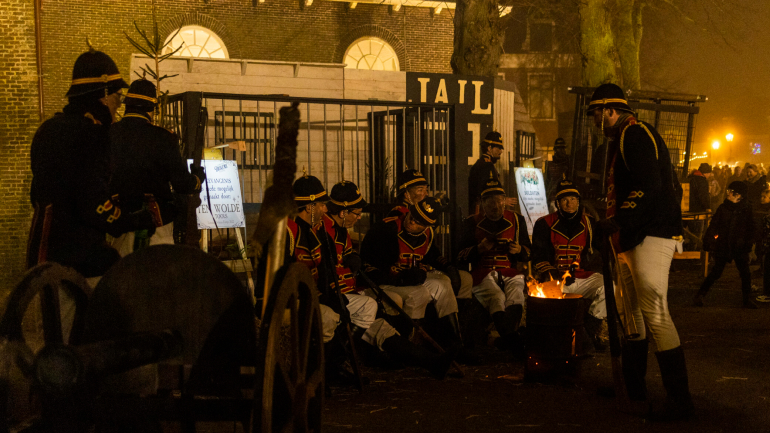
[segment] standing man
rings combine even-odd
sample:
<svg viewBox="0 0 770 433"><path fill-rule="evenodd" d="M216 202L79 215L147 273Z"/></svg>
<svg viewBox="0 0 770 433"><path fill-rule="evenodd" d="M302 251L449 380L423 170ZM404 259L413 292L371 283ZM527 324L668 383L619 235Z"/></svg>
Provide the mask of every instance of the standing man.
<svg viewBox="0 0 770 433"><path fill-rule="evenodd" d="M463 222L463 239L458 259L459 265L464 268L471 265L473 280L473 293L478 300L488 311L501 338L497 345L502 348L521 352L522 347L517 331L522 318L523 311L525 282L524 277L517 269L517 263L529 261L531 246L524 217L505 209L506 198L505 191L498 180L490 177L481 193L481 212L467 218Z"/></svg>
<svg viewBox="0 0 770 433"><path fill-rule="evenodd" d="M178 194L192 194L200 191L201 184L206 178L202 168L195 169L195 174L188 173L187 164L180 154L177 137L169 131L152 124L154 111L157 104L155 84L147 80L141 79L133 82L125 98L125 113L122 119L110 128L112 167L111 191L119 196L122 206L128 211L147 209L153 213L158 228L150 238L145 231L129 232L115 239L113 246L124 256L145 246L159 244L173 244L173 221L177 212L171 187Z"/></svg>
<svg viewBox="0 0 770 433"><path fill-rule="evenodd" d="M481 156L474 164L471 168L468 179L469 216L479 212L480 193L485 189L485 184L490 178L490 173L492 178L499 181L499 174L495 165L499 160L504 150L501 133L494 131L487 134L481 144ZM516 206L518 200L513 197L509 197L506 202L506 206L511 207Z"/></svg>
<svg viewBox="0 0 770 433"><path fill-rule="evenodd" d="M106 234L118 236L129 231L144 229L154 230L155 225L151 214L146 211L131 213L122 209L112 197L109 190L110 169L109 165L110 155L109 130L121 102L121 89L127 87L112 59L104 53L92 49L78 57L73 68L72 83L66 95L70 101L62 111L43 123L34 136L30 151L31 168L33 176L30 197L35 210L28 242L27 266L31 267L46 261L53 261L72 268L87 278L101 277L120 257L118 252L106 243Z"/></svg>
<svg viewBox="0 0 770 433"><path fill-rule="evenodd" d="M548 165L548 196L550 197L558 185L560 181L566 178L570 165L569 157L566 152L566 144L564 138L558 137L554 144L554 153L552 159Z"/></svg>
<svg viewBox="0 0 770 433"><path fill-rule="evenodd" d="M367 204L356 185L352 182L342 181L332 188L327 206L328 212L322 217L322 227L319 231L322 245L322 257L334 267L337 280L337 287L330 287L329 291L339 289L348 301L347 306L351 321L354 338L359 339L374 347L407 364L421 366L440 379L446 375L454 357L453 352L440 356L412 343L408 339L401 336L394 327L383 318L377 318L378 304L374 298L363 294L356 284L356 275L362 264L361 259L353 248L351 238L348 232L361 217L364 208Z"/></svg>
<svg viewBox="0 0 770 433"><path fill-rule="evenodd" d="M601 248L601 239L592 235L596 220L586 212L580 202L580 194L575 185L569 180L563 180L557 184L554 200L557 211L537 220L533 229L533 248L532 261L541 281L555 280L560 281L566 277L565 283L562 287L562 293L578 293L591 303L585 318L585 327L596 351L602 351L606 348L600 338L602 323L606 315L603 275L585 270L594 248Z"/></svg>
<svg viewBox="0 0 770 433"><path fill-rule="evenodd" d="M589 105L589 112L593 115L595 123L609 139L607 182L607 215L600 223L604 237L611 235L613 248L617 256L620 284L630 300L630 311L625 311L625 320L633 322L639 335L631 341L635 352L623 357L623 364L630 363L639 374L639 383L626 385L638 387L638 398L647 397L644 379L647 358L645 326L649 328L658 348L656 355L667 394L665 409L655 417L669 420L686 418L692 414L693 409L684 354L679 337L668 310L667 294L670 264L682 235L681 210L675 194L675 183L668 150L662 138L653 126L637 120L627 102L623 90L615 84L603 84L596 89Z"/></svg>

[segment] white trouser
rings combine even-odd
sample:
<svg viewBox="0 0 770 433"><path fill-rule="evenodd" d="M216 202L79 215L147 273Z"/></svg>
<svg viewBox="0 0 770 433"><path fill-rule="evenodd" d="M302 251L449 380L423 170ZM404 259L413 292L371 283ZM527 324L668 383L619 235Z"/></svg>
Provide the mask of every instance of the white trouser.
<svg viewBox="0 0 770 433"><path fill-rule="evenodd" d="M492 271L476 286L472 288L473 293L481 304L487 309L490 314L505 310L505 308L515 304L523 305L525 301L524 291L525 285L524 275L518 275L514 277L509 277L503 276L504 289L503 290L497 285L498 275L498 271Z"/></svg>
<svg viewBox="0 0 770 433"><path fill-rule="evenodd" d="M340 322L340 316L329 307L325 305L321 304L319 305L321 314L323 337L323 342L326 343L332 340L335 334L335 330Z"/></svg>
<svg viewBox="0 0 770 433"><path fill-rule="evenodd" d="M350 313L351 323L361 328L366 330L362 337L365 342L382 349L381 345L386 339L394 335L398 335L397 331L388 323L382 319L377 319L376 316L378 308L377 302L372 297L358 294L350 293L345 295L349 301L347 307Z"/></svg>
<svg viewBox="0 0 770 433"><path fill-rule="evenodd" d="M669 271L674 252L677 246L677 240L646 236L640 244L628 251L618 254L617 260L620 279L616 294L618 309L625 324L631 318L639 335L638 340L646 338L645 323L649 328L660 352L681 346L677 331L669 313L667 298ZM623 302L622 296L627 296L627 302ZM624 311L626 304L629 311Z"/></svg>
<svg viewBox="0 0 770 433"><path fill-rule="evenodd" d="M118 251L121 257L124 257L134 251L135 232L128 232L114 239L111 243L112 247ZM172 222L157 228L150 240L149 245L174 244L173 233L173 222Z"/></svg>
<svg viewBox="0 0 770 433"><path fill-rule="evenodd" d="M562 287L562 293L580 294L584 298L592 301L589 310L589 314L598 319L602 319L606 318L607 312L605 300L604 285L602 274L594 273L586 279L576 278L572 285Z"/></svg>
<svg viewBox="0 0 770 433"><path fill-rule="evenodd" d="M439 318L458 312L457 302L452 288L450 279L445 275L438 271L429 271L424 284L417 286L397 286L383 285L382 288L390 297L394 294L401 298L404 311L413 319L420 319L424 317L427 304L433 302Z"/></svg>

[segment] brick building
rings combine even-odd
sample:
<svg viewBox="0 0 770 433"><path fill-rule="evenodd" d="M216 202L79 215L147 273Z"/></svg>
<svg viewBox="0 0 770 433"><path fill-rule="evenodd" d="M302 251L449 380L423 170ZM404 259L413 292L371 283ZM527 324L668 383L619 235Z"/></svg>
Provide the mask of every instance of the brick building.
<svg viewBox="0 0 770 433"><path fill-rule="evenodd" d="M138 38L133 22L146 31L152 28L152 0L115 0L99 3L82 0L6 0L0 10L0 83L4 90L0 97L3 123L0 129L0 168L5 192L0 203L0 258L0 303L21 274L31 213L28 194L31 177L29 170L29 147L33 134L41 120L51 116L66 104L65 94L71 78L71 69L77 57L87 49L86 38L96 48L109 54L116 61L127 82L137 77L129 77L130 64L137 50L129 44L123 33ZM226 50L228 59L256 59L264 61L340 64L353 62L347 55L353 45L366 38L375 38L392 49L399 70L435 73L451 73L450 62L453 46L453 3L410 0L366 0L358 2L334 0L156 0L161 39L171 36L180 28L202 29L212 33ZM36 39L36 5L39 5L39 35ZM42 92L38 92L38 65L42 71ZM523 128L533 131L530 123Z"/></svg>

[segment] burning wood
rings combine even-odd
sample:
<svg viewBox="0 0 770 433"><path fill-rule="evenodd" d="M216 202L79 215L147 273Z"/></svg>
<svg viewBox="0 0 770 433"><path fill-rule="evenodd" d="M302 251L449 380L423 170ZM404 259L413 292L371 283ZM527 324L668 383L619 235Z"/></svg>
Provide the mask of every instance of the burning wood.
<svg viewBox="0 0 770 433"><path fill-rule="evenodd" d="M555 280L542 283L539 283L535 280L531 280L528 284L528 294L532 297L544 298L563 299L564 295L561 290L562 282Z"/></svg>

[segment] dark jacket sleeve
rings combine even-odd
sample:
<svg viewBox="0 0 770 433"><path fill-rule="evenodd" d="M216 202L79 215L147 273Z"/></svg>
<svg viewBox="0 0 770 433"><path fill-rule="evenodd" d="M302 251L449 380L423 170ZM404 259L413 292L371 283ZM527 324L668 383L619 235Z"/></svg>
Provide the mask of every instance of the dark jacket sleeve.
<svg viewBox="0 0 770 433"><path fill-rule="evenodd" d="M703 177L697 176L692 176L690 179L690 198L689 211L702 211L711 208L708 180Z"/></svg>
<svg viewBox="0 0 770 433"><path fill-rule="evenodd" d="M387 223L381 222L374 225L367 233L362 242L361 249L361 255L363 260L366 264L366 271L372 280L379 284L393 284L394 281L390 272L390 268L398 259L398 248L396 227L394 223Z"/></svg>
<svg viewBox="0 0 770 433"><path fill-rule="evenodd" d="M656 144L646 130L640 123L627 128L620 144L620 159L619 163L624 165L627 170L623 174L630 187L628 193L621 197L621 193L618 189L617 204L617 212L615 219L622 228L631 231L641 228L652 218L653 203L660 196L663 186L661 176L654 171L658 164L659 152ZM620 176L620 172L616 170L616 176Z"/></svg>
<svg viewBox="0 0 770 433"><path fill-rule="evenodd" d="M476 223L474 217L469 217L463 220L462 227L463 231L460 243L460 251L458 255L457 263L459 268L466 271L477 263L480 257L478 250L478 245L475 236Z"/></svg>
<svg viewBox="0 0 770 433"><path fill-rule="evenodd" d="M534 269L539 273L543 273L555 269L554 265L555 251L551 242L551 236L550 229L544 219L541 218L536 221L533 229L532 244L532 260Z"/></svg>
<svg viewBox="0 0 770 433"><path fill-rule="evenodd" d="M442 255L439 249L436 244L435 232L433 232L433 242L430 247L422 261L427 264L439 271L446 271L447 267L452 266L451 262ZM432 231L432 227L430 230Z"/></svg>
<svg viewBox="0 0 770 433"><path fill-rule="evenodd" d="M509 255L509 259L514 266L516 262L526 262L530 260L533 248L532 244L530 240L527 228L526 221L522 215L515 214L518 222L519 230L519 237L518 242L521 247L521 252L515 255Z"/></svg>
<svg viewBox="0 0 770 433"><path fill-rule="evenodd" d="M180 154L177 143L176 136L162 129L163 135L163 160L165 163L165 169L175 193L180 194L192 194L200 190L201 184L199 178L189 172L187 162Z"/></svg>
<svg viewBox="0 0 770 433"><path fill-rule="evenodd" d="M724 225L723 221L725 212L724 208L721 205L716 211L710 222L709 226L705 231L702 238L704 251L712 251L716 245L716 238L720 233L720 226Z"/></svg>

